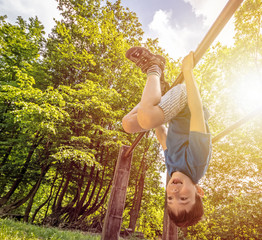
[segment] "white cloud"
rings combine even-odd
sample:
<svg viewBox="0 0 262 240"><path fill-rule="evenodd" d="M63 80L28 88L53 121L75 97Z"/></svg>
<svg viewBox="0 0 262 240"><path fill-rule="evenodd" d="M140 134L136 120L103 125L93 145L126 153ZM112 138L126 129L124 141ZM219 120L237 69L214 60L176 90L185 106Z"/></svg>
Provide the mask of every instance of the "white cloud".
<svg viewBox="0 0 262 240"><path fill-rule="evenodd" d="M228 0L211 1L209 0L183 0L186 2L191 4L193 12L198 16L202 16L204 20L203 24L208 27L208 28L212 26L216 19L222 11L223 9L226 5L228 1ZM233 39L234 33L234 27L233 16L231 19L226 25L219 35L216 41L220 41L223 44L228 45L232 45L234 41Z"/></svg>
<svg viewBox="0 0 262 240"><path fill-rule="evenodd" d="M55 24L55 23L53 19L54 18L58 20L62 18L61 17L57 8L57 2L54 0L0 0L0 15L6 15L8 16L7 20L12 23L15 23L17 17L20 16L24 18L22 19L28 20L29 17L33 17L37 16L42 23L45 27L45 29L46 33L50 33L51 29Z"/></svg>
<svg viewBox="0 0 262 240"><path fill-rule="evenodd" d="M169 55L175 59L180 57L184 57L188 52L192 50L194 51L202 40L226 4L226 0L215 1L205 0L184 0L185 2L189 2L192 6L192 10L196 17L201 15L204 19L203 26L201 29L193 24L183 27L177 24L175 26L172 22L172 11L159 10L155 12L152 22L149 25L150 33L150 37L154 37L159 39L159 45L165 49L169 54ZM218 36L215 42L220 41L224 45L232 45L234 41L233 37L234 35L234 28L233 17L227 24Z"/></svg>
<svg viewBox="0 0 262 240"><path fill-rule="evenodd" d="M215 1L207 0L183 0L186 2L191 4L193 11L196 15L196 16L200 16L200 15L204 17L204 24L208 26L209 26L213 23L220 13L226 4L228 0L219 0Z"/></svg>
<svg viewBox="0 0 262 240"><path fill-rule="evenodd" d="M167 11L159 10L155 12L152 22L149 25L150 33L159 39L159 45L165 49L169 54L172 58L176 59L180 57L183 57L192 50L195 50L197 43L198 45L198 40L200 36L200 29L195 29L189 26L185 28L178 25L173 26L171 22L172 16L172 11Z"/></svg>

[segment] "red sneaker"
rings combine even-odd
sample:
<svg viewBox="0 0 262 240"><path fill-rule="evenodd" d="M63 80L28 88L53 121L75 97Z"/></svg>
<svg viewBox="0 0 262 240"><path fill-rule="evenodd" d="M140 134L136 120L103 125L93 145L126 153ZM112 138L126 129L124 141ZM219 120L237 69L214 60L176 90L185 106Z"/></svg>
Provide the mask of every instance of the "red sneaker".
<svg viewBox="0 0 262 240"><path fill-rule="evenodd" d="M152 54L149 50L143 47L131 47L126 53L126 57L133 62L140 68L141 68L142 72L145 73L147 72L147 69L153 65L158 65L162 71L163 73L165 66L165 58L160 55L156 55Z"/></svg>

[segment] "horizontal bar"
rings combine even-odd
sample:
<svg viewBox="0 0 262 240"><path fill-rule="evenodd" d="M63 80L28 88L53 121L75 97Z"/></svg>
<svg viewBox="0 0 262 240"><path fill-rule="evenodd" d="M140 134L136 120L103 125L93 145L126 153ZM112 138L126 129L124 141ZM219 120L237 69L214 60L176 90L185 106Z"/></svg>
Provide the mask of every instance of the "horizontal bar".
<svg viewBox="0 0 262 240"><path fill-rule="evenodd" d="M247 122L252 118L259 114L259 113L262 114L262 104L260 107L253 111L245 117L240 120L223 131L217 135L212 139L212 143L213 143L219 140L230 133L231 132L242 125L243 124Z"/></svg>
<svg viewBox="0 0 262 240"><path fill-rule="evenodd" d="M218 35L232 16L237 9L241 4L244 0L229 0L228 2L216 20L207 33L204 38L198 46L194 54L194 66L197 64L207 50ZM127 157L134 149L140 141L146 132L141 132L137 137L131 146L127 151L125 155ZM171 88L184 81L182 71L171 86Z"/></svg>
<svg viewBox="0 0 262 240"><path fill-rule="evenodd" d="M220 14L207 33L204 38L198 46L194 54L194 66L197 66L196 65L213 42L227 23L234 13L236 11L243 1L244 0L230 0L226 5ZM184 78L182 72L181 72L175 81L172 85L171 88L183 82Z"/></svg>

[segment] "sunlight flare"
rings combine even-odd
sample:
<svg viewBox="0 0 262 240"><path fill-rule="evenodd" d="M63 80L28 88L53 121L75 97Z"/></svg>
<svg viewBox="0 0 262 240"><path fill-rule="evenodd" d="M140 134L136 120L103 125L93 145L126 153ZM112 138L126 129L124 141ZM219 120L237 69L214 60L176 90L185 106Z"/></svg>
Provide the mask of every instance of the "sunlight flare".
<svg viewBox="0 0 262 240"><path fill-rule="evenodd" d="M261 73L262 71L259 72L251 72L239 78L239 84L236 88L234 92L235 92L235 97L237 105L246 110L251 110L255 109L262 104L262 77Z"/></svg>

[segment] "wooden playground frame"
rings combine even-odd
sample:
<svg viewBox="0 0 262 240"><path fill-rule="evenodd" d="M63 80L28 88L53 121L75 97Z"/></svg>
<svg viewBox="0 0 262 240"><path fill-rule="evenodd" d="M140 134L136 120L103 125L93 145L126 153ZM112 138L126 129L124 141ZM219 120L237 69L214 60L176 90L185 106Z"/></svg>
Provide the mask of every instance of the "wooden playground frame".
<svg viewBox="0 0 262 240"><path fill-rule="evenodd" d="M144 135L145 132L139 134L131 146L122 146L120 149L114 175L113 182L106 215L103 227L102 240L115 240L119 239L124 208L125 205L126 195L130 173L133 151ZM195 66L210 46L244 0L229 0L228 2L202 41L198 46L194 54ZM165 208L162 240L177 240L177 227L170 221ZM212 140L213 143L220 139L261 112L262 108L260 107L216 136ZM183 82L183 75L181 72L171 87Z"/></svg>

